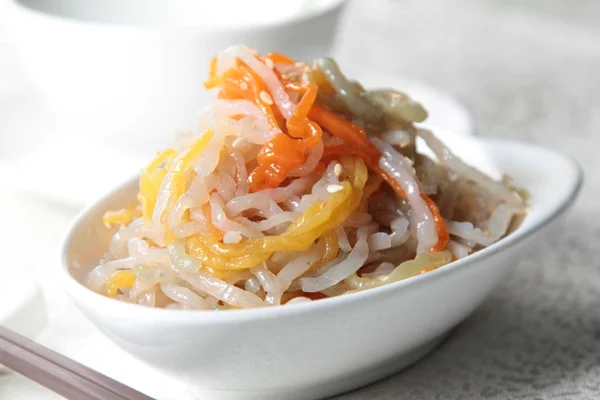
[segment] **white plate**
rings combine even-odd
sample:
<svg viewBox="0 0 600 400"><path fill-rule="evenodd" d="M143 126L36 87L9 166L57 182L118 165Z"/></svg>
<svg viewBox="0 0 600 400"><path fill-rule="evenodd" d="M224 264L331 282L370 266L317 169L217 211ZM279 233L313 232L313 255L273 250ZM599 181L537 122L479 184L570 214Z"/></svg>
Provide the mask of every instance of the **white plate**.
<svg viewBox="0 0 600 400"><path fill-rule="evenodd" d="M10 329L22 335L32 339L41 331L46 324L47 318L46 307L42 291L38 285L23 273L19 273L17 269L2 268L4 286L0 293L0 326Z"/></svg>
<svg viewBox="0 0 600 400"><path fill-rule="evenodd" d="M27 270L23 268L23 265L16 265L9 261L0 267L3 285L0 294L0 326L4 327L22 335L30 339L35 339L39 332L46 326L48 318L47 309L42 290L36 282L27 275ZM0 363L0 374L4 368Z"/></svg>
<svg viewBox="0 0 600 400"><path fill-rule="evenodd" d="M148 160L132 153L128 153L87 137L85 132L71 133L67 135L58 132L53 128L50 117L34 98L21 98L23 99L0 103L0 177L19 188L51 200L79 208L93 201L125 178L134 174L144 166ZM367 87L391 87L408 93L428 109L430 117L424 125L433 128L437 127L460 134L474 135L473 123L469 113L463 105L451 96L424 84L407 78L373 75L357 77Z"/></svg>

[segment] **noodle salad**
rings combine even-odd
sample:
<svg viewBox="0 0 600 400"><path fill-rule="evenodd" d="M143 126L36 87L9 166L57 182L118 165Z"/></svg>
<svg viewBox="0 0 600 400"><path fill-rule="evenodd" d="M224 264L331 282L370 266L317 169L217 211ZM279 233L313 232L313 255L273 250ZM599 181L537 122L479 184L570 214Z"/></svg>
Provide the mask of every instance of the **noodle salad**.
<svg viewBox="0 0 600 400"><path fill-rule="evenodd" d="M365 90L359 83L346 79L333 59L322 58L309 65L275 52L261 56L246 46L232 46L213 58L205 86L216 93L211 105L199 112L199 131L182 133L141 172L137 205L104 214L106 227L118 227L100 264L88 273L86 285L93 290L121 301L171 309L214 310L270 306L311 301L384 285L434 270L492 244L506 235L518 215L525 213L524 196L506 180L495 181L461 161L430 132L414 126L428 117L423 107L404 94L393 90ZM416 138L420 136L438 159L433 160L417 152Z"/></svg>

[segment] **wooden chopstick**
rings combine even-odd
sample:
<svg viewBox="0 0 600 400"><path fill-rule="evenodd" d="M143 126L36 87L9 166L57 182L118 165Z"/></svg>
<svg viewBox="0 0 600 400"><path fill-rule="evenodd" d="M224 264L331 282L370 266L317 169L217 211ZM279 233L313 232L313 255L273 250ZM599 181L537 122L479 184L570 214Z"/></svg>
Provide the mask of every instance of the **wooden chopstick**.
<svg viewBox="0 0 600 400"><path fill-rule="evenodd" d="M66 398L72 400L153 400L152 398L81 364L57 353L18 334L0 326L0 363L40 384Z"/></svg>

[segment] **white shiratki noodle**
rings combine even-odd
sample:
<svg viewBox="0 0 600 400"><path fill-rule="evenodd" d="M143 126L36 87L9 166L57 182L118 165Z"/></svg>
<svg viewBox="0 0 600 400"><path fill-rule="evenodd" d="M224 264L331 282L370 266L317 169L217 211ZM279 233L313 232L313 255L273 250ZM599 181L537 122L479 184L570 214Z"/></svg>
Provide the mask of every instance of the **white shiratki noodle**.
<svg viewBox="0 0 600 400"><path fill-rule="evenodd" d="M257 278L253 276L253 277L247 279L245 283L245 290L251 293L256 294L262 288L260 283Z"/></svg>
<svg viewBox="0 0 600 400"><path fill-rule="evenodd" d="M324 150L324 146L322 141L319 141L316 146L312 148L309 152L305 163L289 172L287 175L289 177L300 177L305 176L313 172L317 166L323 154Z"/></svg>
<svg viewBox="0 0 600 400"><path fill-rule="evenodd" d="M154 283L151 283L143 281L137 278L133 285L130 289L128 295L130 301L136 302L139 295L151 289L154 285Z"/></svg>
<svg viewBox="0 0 600 400"><path fill-rule="evenodd" d="M126 257L128 253L128 243L130 239L134 237L141 238L150 238L158 244L163 244L161 232L165 230L159 226L152 229L145 224L143 219L139 218L130 223L130 224L113 235L109 244L109 253L116 259Z"/></svg>
<svg viewBox="0 0 600 400"><path fill-rule="evenodd" d="M200 178L206 177L214 171L217 165L222 148L224 144L224 136L216 131L204 150L204 151L197 155L197 159L192 161L191 166ZM173 176L178 172L175 170L170 170L163 179L159 189L154 210L152 216L152 222L153 226L159 226L165 210L171 198ZM185 174L187 171L183 171Z"/></svg>
<svg viewBox="0 0 600 400"><path fill-rule="evenodd" d="M407 146L411 141L411 136L409 132L402 130L391 130L385 132L381 134L382 139L392 145L403 146Z"/></svg>
<svg viewBox="0 0 600 400"><path fill-rule="evenodd" d="M250 223L254 226L251 227L245 224L240 223L233 220L228 217L224 209L225 207L224 203L218 194L213 192L210 197L211 218L214 225L223 232L235 231L246 237L251 238L260 237L264 236L260 230L255 227L255 223Z"/></svg>
<svg viewBox="0 0 600 400"><path fill-rule="evenodd" d="M239 45L229 47L219 54L217 68L218 73L223 73L228 69L234 66L236 59L239 58L253 70L263 81L269 90L271 96L284 118L289 119L297 107L290 99L284 88L274 71L259 60L253 50L245 46Z"/></svg>
<svg viewBox="0 0 600 400"><path fill-rule="evenodd" d="M331 184L336 186L340 184L339 178L335 172L335 166L339 164L337 161L333 161L328 164L325 174L312 186L311 193L303 196L294 211L303 212L312 204L318 201L326 200L331 194L327 189Z"/></svg>
<svg viewBox="0 0 600 400"><path fill-rule="evenodd" d="M251 272L250 271L246 269L247 270L239 270L235 271L228 276L228 277L224 279L225 282L232 285L236 285L237 283L242 281L245 282L245 281L253 276Z"/></svg>
<svg viewBox="0 0 600 400"><path fill-rule="evenodd" d="M296 212L287 211L283 211L276 214L264 220L257 222L256 225L260 231L266 231L273 228L283 224L293 222L301 216L301 214Z"/></svg>
<svg viewBox="0 0 600 400"><path fill-rule="evenodd" d="M370 222L372 223L367 224L360 228L364 228L366 231L368 236L375 233L379 231L379 224L375 222Z"/></svg>
<svg viewBox="0 0 600 400"><path fill-rule="evenodd" d="M268 212L264 215L268 218L269 217L275 216L280 213L284 210L275 202L271 199L268 200L269 207Z"/></svg>
<svg viewBox="0 0 600 400"><path fill-rule="evenodd" d="M175 271L169 267L157 267L153 268L148 266L138 265L133 270L137 277L137 280L144 283L149 287L162 283L171 283L176 284L179 278L176 271Z"/></svg>
<svg viewBox="0 0 600 400"><path fill-rule="evenodd" d="M128 241L128 250L129 256L135 258L137 264L163 265L161 266L169 265L170 261L168 250L163 248L151 248L147 242L141 238L133 237Z"/></svg>
<svg viewBox="0 0 600 400"><path fill-rule="evenodd" d="M261 307L265 303L257 296L217 278L214 277L202 271L198 271L194 273L182 273L181 277L187 282L195 288L212 296L224 302L233 306L242 308Z"/></svg>
<svg viewBox="0 0 600 400"><path fill-rule="evenodd" d="M218 187L220 183L218 175L213 173L205 177L197 177L192 182L189 189L175 203L172 211L168 218L168 223L171 230L174 235L179 238L187 237L196 233L207 232L208 227L204 215L198 219L192 217L192 221L186 222L183 221L183 216L186 211L203 206L209 199L209 193Z"/></svg>
<svg viewBox="0 0 600 400"><path fill-rule="evenodd" d="M269 125L265 125L260 121L251 115L245 116L238 120L231 119L226 114L216 113L212 108L208 108L201 111L198 116L198 125L201 130L211 129L215 131L223 132L227 136L231 136L245 139L247 143L258 145L263 145L281 131L277 128L273 128Z"/></svg>
<svg viewBox="0 0 600 400"><path fill-rule="evenodd" d="M187 254L185 250L185 246L184 241L174 241L168 248L172 268L176 271L179 272L185 271L190 272L194 272L198 271L201 267L200 260Z"/></svg>
<svg viewBox="0 0 600 400"><path fill-rule="evenodd" d="M221 155L221 151L224 147L225 135L221 130L215 130L214 135L210 141L209 141L196 162L193 163L193 168L199 177L204 177L210 175L217 167Z"/></svg>
<svg viewBox="0 0 600 400"><path fill-rule="evenodd" d="M230 150L229 148L233 146L232 142L231 145L227 144L225 145L223 153L221 156L220 161L218 165L216 170L219 174L223 174L228 175L232 178L234 177L237 166L236 162L231 156Z"/></svg>
<svg viewBox="0 0 600 400"><path fill-rule="evenodd" d="M187 308L198 310L207 310L212 308L202 297L188 288L179 285L171 284L161 284L160 287L162 291L167 297L176 302L183 305Z"/></svg>
<svg viewBox="0 0 600 400"><path fill-rule="evenodd" d="M228 117L241 115L253 119L255 123L255 130L259 130L266 133L264 137L267 141L273 137L276 134L281 132L280 128L271 126L265 115L256 104L248 100L229 100L215 99L211 105L211 111ZM260 145L265 143L256 143ZM243 131L239 132L243 135Z"/></svg>
<svg viewBox="0 0 600 400"><path fill-rule="evenodd" d="M487 224L487 233L478 228L475 228L471 222L463 222L449 221L446 223L448 231L450 234L476 243L483 246L488 246L499 240L507 231L514 216L524 211L523 208L514 206L504 203L502 203L495 208Z"/></svg>
<svg viewBox="0 0 600 400"><path fill-rule="evenodd" d="M258 280L267 294L272 293L281 292L280 283L278 279L266 266L264 262L260 264L251 268L250 271Z"/></svg>
<svg viewBox="0 0 600 400"><path fill-rule="evenodd" d="M198 221L194 220L186 222L182 221L183 213L188 209L192 208L183 201L178 201L175 205L173 211L169 217L168 222L172 233L178 238L184 238L199 233L204 233L208 232L208 226L205 220ZM186 200L182 198L179 200Z"/></svg>
<svg viewBox="0 0 600 400"><path fill-rule="evenodd" d="M127 257L120 259L107 262L99 265L90 271L87 277L87 286L96 291L101 289L106 283L109 278L116 272L120 270L132 270L136 264L136 260L135 257Z"/></svg>
<svg viewBox="0 0 600 400"><path fill-rule="evenodd" d="M217 192L224 202L228 202L235 197L236 188L237 186L236 182L232 176L223 172L219 172L219 184L216 188Z"/></svg>
<svg viewBox="0 0 600 400"><path fill-rule="evenodd" d="M456 259L460 259L465 257L469 255L472 251L472 248L469 247L465 245L459 243L453 240L450 240L447 245L447 250L449 250Z"/></svg>
<svg viewBox="0 0 600 400"><path fill-rule="evenodd" d="M248 174L247 169L243 155L237 150L233 149L229 153L232 158L235 162L236 166L236 175L235 179L236 183L236 189L235 196L236 198L248 194Z"/></svg>
<svg viewBox="0 0 600 400"><path fill-rule="evenodd" d="M315 179L307 176L295 180L287 186L262 190L239 197L234 198L225 205L225 209L229 216L234 216L250 209L257 209L266 212L269 210L269 199L277 203L282 203L293 196L301 193L311 187Z"/></svg>
<svg viewBox="0 0 600 400"><path fill-rule="evenodd" d="M289 262L281 269L277 275L280 290L276 293L272 293L268 301L272 304L280 304L281 297L286 290L288 290L293 281L308 271L310 267L318 261L322 256L321 252L317 246L313 246L296 257Z"/></svg>
<svg viewBox="0 0 600 400"><path fill-rule="evenodd" d="M295 196L292 196L287 200L281 203L286 209L291 210L297 210L301 199L297 196L293 195Z"/></svg>
<svg viewBox="0 0 600 400"><path fill-rule="evenodd" d="M169 201L170 195L172 191L172 178L174 174L174 171L169 171L165 176L162 181L156 198L156 201L152 216L152 226L161 226L161 219Z"/></svg>
<svg viewBox="0 0 600 400"><path fill-rule="evenodd" d="M195 222L199 224L201 228L201 232L208 232L209 227L207 217L205 214L203 209L199 207L195 207L197 208L191 208L190 211L190 216L191 222Z"/></svg>
<svg viewBox="0 0 600 400"><path fill-rule="evenodd" d="M338 239L338 244L341 251L346 252L350 252L352 248L352 247L350 243L346 232L343 226L339 226L334 229L334 230Z"/></svg>
<svg viewBox="0 0 600 400"><path fill-rule="evenodd" d="M379 166L399 183L406 194L408 202L412 211L411 225L416 231L416 236L418 241L417 248L417 254L423 254L429 252L431 248L435 246L438 240L437 231L433 217L425 201L421 198L419 186L417 180L412 171L412 167L406 162L405 158L390 145L382 140L373 137L371 141L378 149L382 154L379 161Z"/></svg>
<svg viewBox="0 0 600 400"><path fill-rule="evenodd" d="M409 225L409 221L403 217L398 217L392 221L390 226L392 233L379 232L377 231L369 236L368 241L369 247L371 251L377 251L397 247L405 243L410 238Z"/></svg>
<svg viewBox="0 0 600 400"><path fill-rule="evenodd" d="M140 305L151 307L155 307L156 303L156 297L158 289L158 287L156 286L152 286L147 290L139 294L136 302Z"/></svg>
<svg viewBox="0 0 600 400"><path fill-rule="evenodd" d="M392 231L391 237L392 239L392 247L397 246L405 242L409 237L409 231L408 233L409 226L409 222L407 218L403 217L398 217L391 222L390 227Z"/></svg>
<svg viewBox="0 0 600 400"><path fill-rule="evenodd" d="M451 152L449 148L447 147L429 131L424 129L418 129L418 135L424 139L428 147L433 151L440 162L444 164L450 169L460 176L476 183L494 196L514 206L518 206L522 205L522 200L516 192L512 191L500 182L495 181L481 172L467 164Z"/></svg>
<svg viewBox="0 0 600 400"><path fill-rule="evenodd" d="M335 285L353 274L361 268L366 261L369 254L369 248L367 242L367 232L366 228L359 228L357 232L357 240L355 246L345 259L327 270L322 275L314 277L306 277L300 279L300 284L303 291L309 293L318 292Z"/></svg>
<svg viewBox="0 0 600 400"><path fill-rule="evenodd" d="M457 237L453 240L460 244L464 245L468 247L473 248L478 245L474 241L468 240L458 237Z"/></svg>

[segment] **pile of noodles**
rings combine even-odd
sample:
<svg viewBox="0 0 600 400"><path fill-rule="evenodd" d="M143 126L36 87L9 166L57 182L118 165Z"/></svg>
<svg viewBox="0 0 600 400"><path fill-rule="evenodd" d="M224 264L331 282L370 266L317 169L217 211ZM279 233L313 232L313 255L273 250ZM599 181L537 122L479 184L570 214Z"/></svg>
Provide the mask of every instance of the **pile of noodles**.
<svg viewBox="0 0 600 400"><path fill-rule="evenodd" d="M141 173L137 206L107 213L103 219L107 226L118 226L107 252L87 277L87 285L93 290L122 301L156 307L201 310L246 308L305 302L387 284L430 271L494 243L506 234L517 215L524 213L524 198L506 181L496 182L458 159L431 132L414 127L428 116L424 109L404 94L390 90L369 91L346 78L332 59L319 59L312 65L296 62L279 53L260 55L245 46L230 47L214 58L206 87L216 92L213 102L199 114L199 133L183 133ZM438 159L432 160L416 152L416 136L420 136Z"/></svg>

